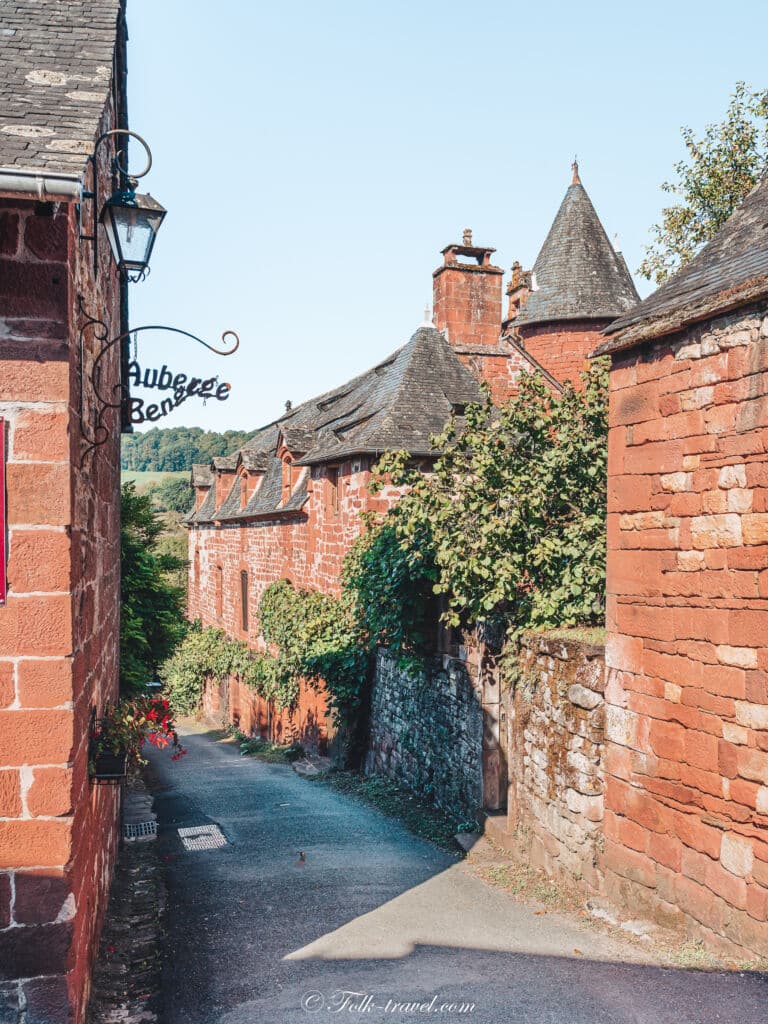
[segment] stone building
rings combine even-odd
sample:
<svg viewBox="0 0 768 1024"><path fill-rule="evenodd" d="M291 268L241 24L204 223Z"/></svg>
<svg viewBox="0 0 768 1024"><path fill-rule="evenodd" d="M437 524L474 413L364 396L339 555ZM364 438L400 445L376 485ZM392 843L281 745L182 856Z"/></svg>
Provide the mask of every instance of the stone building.
<svg viewBox="0 0 768 1024"><path fill-rule="evenodd" d="M115 409L105 417L110 439L88 453L96 421L92 377L93 361L100 344L92 330L80 331L89 316L104 322L111 336L121 333L127 308L105 235L82 191L93 189L94 166L88 159L99 134L125 123L125 15L119 0L0 0L0 414L5 446L6 520L0 524L0 557L7 560L7 594L0 594L0 1018L4 1021L83 1021L90 973L112 870L117 834L117 790L88 783L89 716L117 697L119 594L119 417ZM110 195L113 148L103 145L96 166L101 196ZM114 351L101 362L101 386L111 390L120 379L120 352ZM99 234L98 250L80 235Z"/></svg>
<svg viewBox="0 0 768 1024"><path fill-rule="evenodd" d="M614 903L686 928L737 961L768 952L768 479L768 179L759 184L699 255L651 296L611 326L600 350L612 356L610 408L606 726L605 885Z"/></svg>
<svg viewBox="0 0 768 1024"><path fill-rule="evenodd" d="M613 250L574 168L574 177L536 264L510 296L511 312L503 321L503 271L491 262L494 249L474 244L471 231L442 250L443 262L433 273L433 323L423 324L406 345L361 376L290 411L254 435L241 451L192 470L196 507L189 517L189 615L258 647L260 641L256 611L261 594L270 583L285 577L301 587L336 593L344 555L361 530L361 512L385 509L397 493L368 494L367 485L378 457L387 449L405 449L426 461L434 455L429 437L442 429L449 417L480 397L479 381L487 381L497 402L513 395L520 372L540 370L555 389L568 380L575 381L603 326L635 303L637 296L623 260ZM323 744L328 736L324 694L303 689L296 710L280 715L233 679L212 682L205 694L206 709L238 723L244 731Z"/></svg>

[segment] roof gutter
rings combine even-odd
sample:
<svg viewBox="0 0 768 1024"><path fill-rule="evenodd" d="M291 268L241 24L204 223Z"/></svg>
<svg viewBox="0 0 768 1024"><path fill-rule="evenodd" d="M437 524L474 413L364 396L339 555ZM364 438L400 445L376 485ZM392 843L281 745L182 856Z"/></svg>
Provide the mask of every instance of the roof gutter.
<svg viewBox="0 0 768 1024"><path fill-rule="evenodd" d="M0 196L19 198L26 198L39 201L62 201L67 202L80 201L82 197L82 175L62 172L33 170L13 167L0 167Z"/></svg>

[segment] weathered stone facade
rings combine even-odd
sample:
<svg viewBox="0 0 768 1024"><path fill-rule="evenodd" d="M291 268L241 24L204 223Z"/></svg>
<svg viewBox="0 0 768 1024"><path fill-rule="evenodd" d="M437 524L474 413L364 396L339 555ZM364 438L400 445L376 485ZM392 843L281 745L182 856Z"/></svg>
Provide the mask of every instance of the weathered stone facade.
<svg viewBox="0 0 768 1024"><path fill-rule="evenodd" d="M613 901L683 925L733 955L768 951L768 658L764 641L768 632L768 511L768 458L765 448L768 353L768 304L721 315L653 344L614 355L611 377L607 686L606 884Z"/></svg>
<svg viewBox="0 0 768 1024"><path fill-rule="evenodd" d="M119 2L59 6L19 3L3 13L4 41L27 46L30 57L44 67L59 59L90 88L86 110L67 126L64 141L42 155L41 193L3 188L9 156L0 177L0 414L5 420L7 447L8 597L0 612L0 1018L5 1021L81 1022L85 1012L91 967L104 910L117 840L118 791L92 785L87 776L90 712L118 698L120 415L112 411L109 441L82 459L95 422L92 367L102 342L89 330L81 339L80 328L88 314L103 320L113 334L120 334L123 309L120 286L102 228L96 264L91 244L82 240L76 189L56 195L57 180L72 186L79 173L88 189L91 175L83 165L97 135L120 122L123 101L120 57L124 27ZM15 105L16 115L39 119L65 101L50 94L58 78L41 76L37 85L21 84L36 94ZM114 350L101 364L101 387L111 390L120 379L120 353ZM98 164L101 195L111 187L109 146L105 146ZM4 57L3 80L16 66ZM58 180L50 164L66 167ZM94 105L94 89L103 101Z"/></svg>
<svg viewBox="0 0 768 1024"><path fill-rule="evenodd" d="M401 668L396 657L382 649L378 655L372 698L370 741L365 770L384 774L431 800L451 815L473 820L482 805L483 785L482 743L483 733L482 693L473 683L468 666L458 659L443 657L418 673Z"/></svg>
<svg viewBox="0 0 768 1024"><path fill-rule="evenodd" d="M604 785L603 763L605 662L603 648L567 639L556 639L536 634L526 634L521 645L518 674L513 686L506 688L508 769L509 782L506 830L532 865L571 881L577 878L596 891L601 885L599 862L602 840Z"/></svg>

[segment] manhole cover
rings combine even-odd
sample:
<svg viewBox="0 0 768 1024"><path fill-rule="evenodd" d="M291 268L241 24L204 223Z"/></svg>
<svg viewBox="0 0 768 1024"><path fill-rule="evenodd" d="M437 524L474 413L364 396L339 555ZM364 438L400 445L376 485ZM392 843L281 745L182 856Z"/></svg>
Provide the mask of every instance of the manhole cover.
<svg viewBox="0 0 768 1024"><path fill-rule="evenodd" d="M225 846L227 842L220 829L214 824L200 826L181 828L177 830L185 849L189 851L215 849Z"/></svg>
<svg viewBox="0 0 768 1024"><path fill-rule="evenodd" d="M124 826L124 838L129 841L155 837L157 833L157 824L155 820L136 823L126 823Z"/></svg>

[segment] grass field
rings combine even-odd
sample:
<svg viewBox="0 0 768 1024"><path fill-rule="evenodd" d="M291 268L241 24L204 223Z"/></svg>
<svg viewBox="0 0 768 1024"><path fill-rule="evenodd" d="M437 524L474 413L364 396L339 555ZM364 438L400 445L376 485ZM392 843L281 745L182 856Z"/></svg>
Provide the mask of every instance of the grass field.
<svg viewBox="0 0 768 1024"><path fill-rule="evenodd" d="M169 472L139 471L129 471L121 471L121 483L134 482L136 485L136 489L140 492L150 484L159 482L166 477L181 477L185 479L189 477L189 471Z"/></svg>

